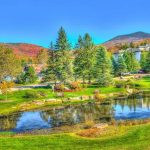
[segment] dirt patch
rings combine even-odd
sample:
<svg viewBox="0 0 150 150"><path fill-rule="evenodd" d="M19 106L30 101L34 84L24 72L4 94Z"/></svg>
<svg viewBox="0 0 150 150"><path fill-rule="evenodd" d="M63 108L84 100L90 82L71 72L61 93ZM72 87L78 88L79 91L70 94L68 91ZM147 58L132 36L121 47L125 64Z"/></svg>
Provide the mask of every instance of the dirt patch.
<svg viewBox="0 0 150 150"><path fill-rule="evenodd" d="M0 103L7 103L14 102L12 100L0 100Z"/></svg>

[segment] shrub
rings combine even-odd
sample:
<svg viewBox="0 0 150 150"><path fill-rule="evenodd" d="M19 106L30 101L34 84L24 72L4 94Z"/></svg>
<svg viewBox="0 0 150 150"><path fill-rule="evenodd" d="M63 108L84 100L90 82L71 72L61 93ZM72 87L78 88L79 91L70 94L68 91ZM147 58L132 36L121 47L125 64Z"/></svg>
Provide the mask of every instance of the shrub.
<svg viewBox="0 0 150 150"><path fill-rule="evenodd" d="M81 88L79 82L74 82L70 83L69 87L70 85L70 89L75 90L79 90Z"/></svg>
<svg viewBox="0 0 150 150"><path fill-rule="evenodd" d="M89 129L93 127L94 126L94 122L91 120L89 120L85 122L83 128L85 129Z"/></svg>
<svg viewBox="0 0 150 150"><path fill-rule="evenodd" d="M97 90L94 90L93 94L100 94L100 93L99 89L95 89Z"/></svg>
<svg viewBox="0 0 150 150"><path fill-rule="evenodd" d="M25 93L24 98L39 98L47 96L46 95L46 93L42 91L37 91L39 92L35 91L28 91L26 92Z"/></svg>
<svg viewBox="0 0 150 150"><path fill-rule="evenodd" d="M118 88L124 88L125 86L125 81L116 81L115 83L115 87Z"/></svg>
<svg viewBox="0 0 150 150"><path fill-rule="evenodd" d="M65 88L66 87L62 84L58 84L54 86L54 90L59 92L63 92Z"/></svg>
<svg viewBox="0 0 150 150"><path fill-rule="evenodd" d="M104 98L98 93L96 94L94 94L94 99L97 100L102 100Z"/></svg>

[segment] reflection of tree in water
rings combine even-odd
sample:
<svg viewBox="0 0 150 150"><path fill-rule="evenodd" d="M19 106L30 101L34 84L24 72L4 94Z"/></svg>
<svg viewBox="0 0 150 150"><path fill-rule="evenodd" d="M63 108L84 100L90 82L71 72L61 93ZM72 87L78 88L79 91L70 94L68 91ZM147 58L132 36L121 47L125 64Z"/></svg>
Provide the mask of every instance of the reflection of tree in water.
<svg viewBox="0 0 150 150"><path fill-rule="evenodd" d="M5 116L0 117L0 130L3 131L8 131L14 129L16 126L17 122L21 115L22 114L18 113L16 114Z"/></svg>
<svg viewBox="0 0 150 150"><path fill-rule="evenodd" d="M85 122L90 120L91 121L98 121L102 118L104 119L105 117L110 118L112 118L113 114L112 107L111 105L102 105L99 103L86 103L88 104L83 104L76 106L69 106L59 109L54 109L42 112L41 111L41 116L43 119L44 120L52 125L52 127L56 127L62 125L71 125L76 124L81 122Z"/></svg>
<svg viewBox="0 0 150 150"><path fill-rule="evenodd" d="M126 106L128 107L130 111L134 111L134 113L137 109L138 108L145 108L149 109L150 107L150 98L148 97L144 97L141 95L139 96L138 94L137 96L133 96L127 99L123 100L115 100L113 103L115 107L118 105L120 105L122 109L123 112L125 106Z"/></svg>

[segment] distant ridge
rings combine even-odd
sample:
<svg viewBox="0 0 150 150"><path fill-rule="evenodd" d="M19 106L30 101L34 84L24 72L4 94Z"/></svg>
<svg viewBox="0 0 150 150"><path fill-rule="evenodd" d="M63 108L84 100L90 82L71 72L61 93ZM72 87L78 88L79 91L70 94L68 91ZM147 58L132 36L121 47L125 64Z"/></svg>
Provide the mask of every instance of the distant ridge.
<svg viewBox="0 0 150 150"><path fill-rule="evenodd" d="M43 49L47 50L47 49L41 46L33 44L23 43L0 43L0 45L5 46L12 49L15 54L19 57L31 57L33 58L37 56L39 52Z"/></svg>
<svg viewBox="0 0 150 150"><path fill-rule="evenodd" d="M147 33L139 31L140 32L130 33L132 34L121 35L117 36L110 40L108 41L121 40L129 40L129 39L133 41L138 40L150 38L150 33Z"/></svg>
<svg viewBox="0 0 150 150"><path fill-rule="evenodd" d="M146 39L150 44L150 33L147 33L139 31L139 32L132 33L130 34L120 35L113 38L102 44L105 46L111 51L114 52L114 51L118 51L118 45L121 45L126 43L130 43L132 42L136 44L144 42Z"/></svg>

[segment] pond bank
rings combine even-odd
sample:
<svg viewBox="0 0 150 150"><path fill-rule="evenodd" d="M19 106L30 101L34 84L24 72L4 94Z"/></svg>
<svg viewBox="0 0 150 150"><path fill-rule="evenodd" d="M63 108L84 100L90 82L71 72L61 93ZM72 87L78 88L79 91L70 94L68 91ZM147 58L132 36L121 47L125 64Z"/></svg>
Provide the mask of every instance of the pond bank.
<svg viewBox="0 0 150 150"><path fill-rule="evenodd" d="M27 102L23 102L20 104L18 104L10 108L8 108L5 110L1 109L0 112L0 116L7 115L11 113L17 112L21 112L31 110L37 109L45 107L63 106L76 104L97 101L102 102L106 100L107 99L113 98L122 99L129 98L127 97L138 93L143 92L143 90L131 90L130 92L126 90L126 92L118 92L114 93L100 94L100 98L99 100L95 100L93 95L84 95L76 97L61 98L54 98L38 100L34 100ZM3 105L5 103L10 103L14 101L9 100L7 101L1 100L0 99L0 103Z"/></svg>

